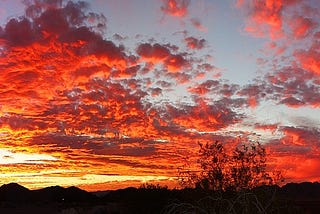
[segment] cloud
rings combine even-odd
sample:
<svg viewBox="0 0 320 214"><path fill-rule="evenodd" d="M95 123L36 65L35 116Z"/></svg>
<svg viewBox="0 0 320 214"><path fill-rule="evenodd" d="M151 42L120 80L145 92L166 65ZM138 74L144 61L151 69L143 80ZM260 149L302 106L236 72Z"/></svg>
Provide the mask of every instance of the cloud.
<svg viewBox="0 0 320 214"><path fill-rule="evenodd" d="M199 39L192 37L186 37L188 38L184 38L186 39L184 40L188 48L189 47L191 49L201 49L205 47L206 41L205 39Z"/></svg>
<svg viewBox="0 0 320 214"><path fill-rule="evenodd" d="M207 28L202 25L200 20L196 18L191 18L193 19L190 19L191 24L197 29L200 31L205 32L209 31L208 30Z"/></svg>
<svg viewBox="0 0 320 214"><path fill-rule="evenodd" d="M137 49L137 54L141 56L142 60L143 60L149 63L156 64L161 63L169 72L173 72L174 73L179 71L185 66L187 66L187 61L182 54L173 54L167 45L161 45L157 43L155 44L143 43L145 44L140 44Z"/></svg>
<svg viewBox="0 0 320 214"><path fill-rule="evenodd" d="M319 130L315 129L311 129L304 127L284 127L280 130L284 133L285 136L281 140L284 145L289 144L293 144L299 146L303 146L312 149L316 147L316 146L319 142L319 138L320 134Z"/></svg>
<svg viewBox="0 0 320 214"><path fill-rule="evenodd" d="M265 84L265 90L264 94L266 94L268 98L274 100L279 101L279 103L287 105L293 107L297 107L310 106L315 108L319 107L319 100L317 95L320 91L320 87L317 82L318 76L306 70L299 68L289 67L285 67L280 70L276 73L267 75L267 80L268 80Z"/></svg>
<svg viewBox="0 0 320 214"><path fill-rule="evenodd" d="M146 59L156 63L158 61L166 59L171 54L169 49L159 44L155 44L153 45L146 43L139 45L137 49L137 52L140 56L145 58Z"/></svg>
<svg viewBox="0 0 320 214"><path fill-rule="evenodd" d="M252 35L259 37L268 38L272 40L277 40L282 39L286 37L288 38L301 39L305 37L314 30L317 25L317 21L314 20L309 16L305 14L313 14L312 18L313 17L317 17L315 11L317 7L310 1L292 0L288 1L266 0L261 1L245 0L238 0L236 4L237 7L243 9L245 13L247 18L246 23L244 30Z"/></svg>
<svg viewBox="0 0 320 214"><path fill-rule="evenodd" d="M307 71L315 73L318 75L320 75L320 62L316 59L319 59L320 55L320 52L319 47L320 41L315 41L313 45L308 49L303 49L305 50L299 49L301 50L296 50L294 54L300 63L302 68L306 69Z"/></svg>
<svg viewBox="0 0 320 214"><path fill-rule="evenodd" d="M246 21L245 31L252 35L270 40L270 43L265 46L266 50L264 52L270 51L273 56L283 57L281 61L275 60L272 62L273 66L278 67L282 66L283 60L294 66L299 66L307 71L319 74L319 69L320 65L316 59L319 58L319 49L318 51L319 42L316 36L320 26L318 20L320 15L315 11L319 10L318 6L309 1L294 0L290 1L281 1L269 0L259 1L245 0L243 1L238 1L236 5L244 11L245 11ZM291 55L295 56L295 60L286 56ZM293 60L290 63L289 59Z"/></svg>
<svg viewBox="0 0 320 214"><path fill-rule="evenodd" d="M6 38L9 43L10 41L11 45L23 46L31 43L37 39L40 35L36 35L33 30L31 24L29 20L25 18L21 20L20 21L14 18L13 17L6 25L4 29L3 38Z"/></svg>
<svg viewBox="0 0 320 214"><path fill-rule="evenodd" d="M301 127L285 126L283 127L279 127L279 130L283 133L283 137L279 140L275 140L271 142L266 145L270 152L270 160L273 164L277 165L277 168L282 170L283 173L287 180L291 182L298 182L303 179L314 181L318 179L320 175L319 175L318 171L313 171L319 168L318 154L319 150L318 148L319 140L319 129L315 128L305 127Z"/></svg>
<svg viewBox="0 0 320 214"><path fill-rule="evenodd" d="M57 161L43 163L39 168L31 167L31 171L48 168L74 169L84 176L88 168L98 174L118 172L123 175L133 173L144 175L149 172L172 176L181 157L188 153L193 158L197 155L194 149L198 142L207 142L216 139L231 142L238 136L244 136L246 140L258 130L266 130L283 134L269 144L275 158L290 153L309 154L310 150L315 147L319 131L298 127L282 127L278 124L252 124L252 131L229 131L238 126L251 116L246 113L248 105L255 109L264 101L272 101L278 104L297 108L305 106L320 107L319 82L317 67L318 51L317 47L319 36L315 26L306 24L309 19L303 16L300 23L291 27L292 35L298 39L314 38L308 48L297 48L294 52L297 62L286 67L279 67L246 85L237 85L218 78L218 68L209 61L210 56L203 54L206 50L207 40L185 34L181 34L177 44L161 42L154 38L144 41L137 37L137 44L126 45L125 41L128 37L117 34L105 37L101 32L107 28L106 18L102 15L90 12L87 4L80 2L51 1L34 1L26 6L26 17L12 18L0 29L1 56L0 63L2 70L0 82L0 135L6 148L25 153L45 154L57 158ZM271 31L280 32L284 22L279 20L284 9L271 0L270 6L255 3L253 16L256 24L262 22L259 17L273 16L278 25L270 21L266 22ZM162 11L169 15L183 17L188 15L189 1L163 1ZM205 30L198 19L191 19L195 27ZM29 170L27 166L15 166L18 172ZM280 47L278 41L274 41L273 47ZM301 149L302 145L307 145L306 149Z"/></svg>
<svg viewBox="0 0 320 214"><path fill-rule="evenodd" d="M272 132L276 131L278 129L279 125L280 124L255 124L254 127L255 129L262 130L268 130Z"/></svg>
<svg viewBox="0 0 320 214"><path fill-rule="evenodd" d="M272 0L255 1L249 0L238 1L237 5L242 8L246 8L249 17L246 24L245 31L255 36L260 37L264 37L266 33L270 34L268 36L272 39L276 39L283 36L283 32L282 27L283 23L282 18L282 9L286 6L282 1Z"/></svg>
<svg viewBox="0 0 320 214"><path fill-rule="evenodd" d="M246 96L247 98L247 103L249 107L255 108L258 104L260 99L264 97L265 96L264 89L263 85L258 85L252 84L254 85L247 85L238 92L238 94L242 96Z"/></svg>
<svg viewBox="0 0 320 214"><path fill-rule="evenodd" d="M224 105L224 101L222 99L221 102L218 101L211 105L206 103L203 99L200 98L196 100L196 106L179 106L178 108L173 106L167 106L166 113L162 116L168 125L175 127L179 127L180 130L186 131L192 129L200 131L215 131L221 129L230 125L238 122L241 120L241 116ZM192 115L192 117L189 116Z"/></svg>
<svg viewBox="0 0 320 214"><path fill-rule="evenodd" d="M194 94L202 95L211 94L215 94L218 96L229 97L229 98L238 93L239 93L240 87L239 85L233 84L229 84L224 82L220 80L206 80L206 81L196 85L192 87L189 87L189 91Z"/></svg>
<svg viewBox="0 0 320 214"><path fill-rule="evenodd" d="M305 37L309 35L308 34L312 32L312 31L316 26L316 24L312 19L301 16L298 16L293 18L292 22L289 23L289 26L291 26L293 37L296 39L300 39Z"/></svg>
<svg viewBox="0 0 320 214"><path fill-rule="evenodd" d="M182 17L186 16L188 13L188 7L190 3L190 0L163 0L163 4L161 7L161 11L171 16Z"/></svg>

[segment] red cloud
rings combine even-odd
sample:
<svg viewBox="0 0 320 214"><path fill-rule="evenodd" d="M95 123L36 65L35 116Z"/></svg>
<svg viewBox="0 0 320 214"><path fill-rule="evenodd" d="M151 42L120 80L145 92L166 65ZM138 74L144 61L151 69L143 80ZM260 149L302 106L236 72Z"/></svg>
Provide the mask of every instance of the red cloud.
<svg viewBox="0 0 320 214"><path fill-rule="evenodd" d="M166 119L170 121L171 124L179 128L179 130L183 130L185 131L190 129L194 129L198 131L213 131L221 129L238 122L241 120L241 116L234 112L230 109L224 106L227 102L225 100L221 100L221 102L217 102L213 105L209 105L203 100L199 98L197 102L197 105L193 106L181 106L181 109L172 106L168 106L168 115L166 115ZM192 115L192 117L189 116Z"/></svg>
<svg viewBox="0 0 320 214"><path fill-rule="evenodd" d="M52 155L60 159L47 165L50 169L54 168L78 170L84 175L88 166L96 173L108 173L116 171L126 175L131 174L129 168L136 167L137 173L145 174L149 170L155 173L172 175L174 166L178 160L176 154L172 154L173 148L183 148L183 151L188 151L188 146L183 145L197 135L187 130L195 126L187 120L194 112L197 116L195 124L199 131L220 129L238 121L238 115L225 106L223 112L212 106L206 108L184 105L187 114L174 115L179 111L165 112L153 102L167 91L173 90L178 82L186 82L199 73L191 71L190 67L198 68L209 73L215 67L193 58L192 53L178 53L178 46L145 43L137 46L137 52L132 55L122 46L118 46L112 41L104 39L97 29L90 25L93 14L86 14L85 5L69 3L63 6L56 4L46 4L47 1L40 1L44 4L29 5L26 18L12 19L1 29L0 38L4 48L0 61L2 72L0 83L0 127L6 147L27 152L43 153ZM162 70L146 74L146 70L152 70L152 63L160 63ZM34 168L21 166L19 170L33 172ZM97 21L104 21L103 17L96 14ZM175 118L169 116L163 121L162 116L172 114ZM151 164L149 156L156 156ZM102 167L108 161L110 168ZM207 122L217 121L213 125ZM174 110L173 104L167 103ZM106 23L100 23L103 27ZM164 79L159 78L163 74Z"/></svg>
<svg viewBox="0 0 320 214"><path fill-rule="evenodd" d="M290 107L294 108L298 108L306 105L305 103L300 100L296 99L298 98L291 97L287 97L280 101L281 104L284 104Z"/></svg>
<svg viewBox="0 0 320 214"><path fill-rule="evenodd" d="M95 174L112 173L116 171L125 175L135 173L143 175L147 172L155 174L172 176L180 155L189 154L193 158L197 155L194 150L195 142L202 142L214 139L229 141L235 135L227 133L223 137L215 133L240 122L245 115L238 112L239 108L258 105L259 101L266 97L287 105L293 104L297 99L307 105L320 105L318 81L315 72L308 72L304 69L289 68L279 71L272 76L267 76L269 82L263 82L242 86L216 80L207 80L205 75L215 70L214 66L195 56L194 51L180 53L178 46L155 43L140 43L133 54L126 47L116 45L113 41L104 39L95 27L89 26L93 17L104 27L103 16L86 13L85 6L80 3L68 3L62 7L59 1L36 1L40 4L27 7L27 18L11 19L0 31L0 41L4 48L0 60L1 73L0 86L0 121L1 137L6 147L27 152L46 153L58 158L56 162L47 163L46 167L77 170L82 175L87 172L88 166ZM315 149L320 131L292 127L278 128L271 125L255 125L257 129L277 130L283 133L283 137L270 146L275 158L279 158L281 154L310 154L310 148ZM174 90L179 83L184 83L191 102L171 102L166 93ZM184 39L189 48L202 49L206 40L189 37ZM301 56L317 57L317 48L295 53L301 63L306 60ZM33 168L23 165L13 169L31 172L46 168L41 165ZM191 80L202 75L206 81L195 85ZM189 1L173 1L176 7L188 6Z"/></svg>
<svg viewBox="0 0 320 214"><path fill-rule="evenodd" d="M268 130L272 132L276 131L278 128L278 124L255 124L254 128L256 129L263 130Z"/></svg>
<svg viewBox="0 0 320 214"><path fill-rule="evenodd" d="M187 65L187 61L185 60L183 56L179 55L172 55L165 60L165 64L170 72L176 72L180 71L183 67Z"/></svg>
<svg viewBox="0 0 320 214"><path fill-rule="evenodd" d="M314 45L307 50L297 50L294 55L300 62L302 67L307 70L311 72L315 73L318 75L320 75L320 60L319 62L320 56L320 51L319 47L320 43L319 42L315 42Z"/></svg>
<svg viewBox="0 0 320 214"><path fill-rule="evenodd" d="M320 140L319 141L320 132L319 130L315 128L313 129L305 127L285 127L281 129L283 131L285 135L282 140L283 143L292 143L298 145L303 145L310 148L316 148Z"/></svg>
<svg viewBox="0 0 320 214"><path fill-rule="evenodd" d="M248 33L258 37L268 37L273 40L278 39L284 36L284 31L283 27L284 23L283 11L288 7L298 3L300 0L285 1L273 0L263 0L259 1L249 0L238 0L237 5L238 7L243 8L247 11L248 18L245 29Z"/></svg>
<svg viewBox="0 0 320 214"><path fill-rule="evenodd" d="M185 37L185 42L187 46L191 49L200 49L204 48L206 42L207 41L203 39L199 39L192 37L187 37L186 39Z"/></svg>
<svg viewBox="0 0 320 214"><path fill-rule="evenodd" d="M160 63L164 65L167 69L169 72L173 72L174 73L179 71L185 66L188 64L187 62L181 54L172 54L170 50L166 47L157 43L153 45L147 43L141 44L140 44L137 49L137 54L138 54L143 58L141 59L154 64Z"/></svg>
<svg viewBox="0 0 320 214"><path fill-rule="evenodd" d="M214 80L208 80L205 82L200 84L195 87L191 87L190 86L189 91L196 94L202 95L206 94L212 90L216 90L218 87L220 83L218 82L220 81Z"/></svg>
<svg viewBox="0 0 320 214"><path fill-rule="evenodd" d="M300 16L297 16L292 19L290 23L289 21L289 25L291 28L293 36L296 39L300 39L307 36L316 26L315 22L312 19Z"/></svg>
<svg viewBox="0 0 320 214"><path fill-rule="evenodd" d="M318 83L317 84L318 79L317 75L313 73L306 70L292 67L286 67L273 74L267 76L267 82L265 82L262 92L264 94L269 98L277 101L282 104L292 107L296 108L305 106L318 107L320 106L320 98L316 95L320 92L320 87ZM309 82L313 82L313 84L309 84Z"/></svg>
<svg viewBox="0 0 320 214"><path fill-rule="evenodd" d="M187 15L188 13L188 7L190 3L190 0L163 0L163 6L161 6L161 10L165 13L172 16L183 17Z"/></svg>
<svg viewBox="0 0 320 214"><path fill-rule="evenodd" d="M250 33L256 36L260 37L264 37L265 33L269 32L269 36L273 39L277 38L282 36L282 15L281 15L283 4L282 6L282 1L273 0L253 1L249 0L244 3L238 4L249 9L250 10L249 14L249 19L246 26L245 30Z"/></svg>
<svg viewBox="0 0 320 214"><path fill-rule="evenodd" d="M190 20L191 24L197 29L200 31L205 32L206 32L209 30L201 24L200 20L196 19L197 18L193 18L191 19Z"/></svg>
<svg viewBox="0 0 320 214"><path fill-rule="evenodd" d="M170 50L166 47L159 45L161 44L155 44L153 45L146 43L138 46L137 51L138 54L142 57L155 63L168 57L169 57L170 53Z"/></svg>
<svg viewBox="0 0 320 214"><path fill-rule="evenodd" d="M320 73L320 65L319 61L320 55L318 36L317 37L320 26L318 22L319 17L317 5L315 5L310 1L293 0L287 1L265 0L261 1L245 0L238 0L237 6L246 10L248 18L246 25L246 30L256 36L267 38L272 40L266 48L271 51L272 57L276 58L270 62L274 68L261 83L255 83L262 90L256 92L257 95L245 93L248 94L248 102L251 106L255 106L261 99L269 99L274 100L280 104L284 104L290 107L297 108L305 106L309 106L317 108L320 106L320 100L316 94L320 91L318 78ZM267 66L268 62L260 59L261 65ZM284 68L283 64L290 64L292 65ZM256 91L251 89L249 91Z"/></svg>
<svg viewBox="0 0 320 214"><path fill-rule="evenodd" d="M256 85L248 85L241 89L238 93L239 95L247 97L247 103L249 107L255 108L258 104L261 98L263 98L265 95L263 91L264 89L263 85L258 85L258 84Z"/></svg>
<svg viewBox="0 0 320 214"><path fill-rule="evenodd" d="M279 127L278 131L279 130L283 132L284 136L280 140L276 140L267 144L268 149L270 150L270 154L269 158L276 168L282 170L287 182L298 182L305 179L312 181L319 179L320 175L318 169L320 164L318 158L319 154L319 150L318 148L320 133L319 129L315 128L301 127Z"/></svg>

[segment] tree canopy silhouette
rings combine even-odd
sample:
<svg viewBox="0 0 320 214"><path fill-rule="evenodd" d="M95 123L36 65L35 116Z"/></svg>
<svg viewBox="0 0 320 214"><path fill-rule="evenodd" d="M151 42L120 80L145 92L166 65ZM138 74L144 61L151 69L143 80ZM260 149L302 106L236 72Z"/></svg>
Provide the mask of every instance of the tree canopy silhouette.
<svg viewBox="0 0 320 214"><path fill-rule="evenodd" d="M217 141L203 144L199 142L199 157L198 162L200 169L197 173L188 169L180 170L180 180L182 185L187 186L191 185L200 188L208 190L221 191L231 190L236 191L253 188L262 185L272 185L282 178L281 173L277 172L270 173L267 171L266 156L266 149L259 143L243 143L237 146L231 151L227 150L222 142Z"/></svg>

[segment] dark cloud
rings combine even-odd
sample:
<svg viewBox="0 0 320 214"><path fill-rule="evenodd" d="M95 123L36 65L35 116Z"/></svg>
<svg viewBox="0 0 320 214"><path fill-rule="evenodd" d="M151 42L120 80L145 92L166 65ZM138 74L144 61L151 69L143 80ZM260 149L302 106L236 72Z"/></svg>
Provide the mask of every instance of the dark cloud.
<svg viewBox="0 0 320 214"><path fill-rule="evenodd" d="M15 18L12 18L6 25L4 29L4 33L2 34L2 38L6 39L12 46L21 46L28 45L37 40L40 36L37 32L35 32L32 26L32 24L28 19L24 18L21 20L19 20Z"/></svg>

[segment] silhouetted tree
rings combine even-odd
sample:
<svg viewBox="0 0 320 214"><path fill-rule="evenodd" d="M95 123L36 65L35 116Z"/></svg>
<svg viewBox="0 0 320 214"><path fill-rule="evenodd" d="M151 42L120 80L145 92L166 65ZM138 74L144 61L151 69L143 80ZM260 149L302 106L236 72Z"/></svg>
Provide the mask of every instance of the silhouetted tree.
<svg viewBox="0 0 320 214"><path fill-rule="evenodd" d="M180 180L183 185L188 186L193 185L202 189L219 191L232 190L237 191L245 189L251 189L260 185L272 185L277 181L271 173L267 172L266 157L266 152L264 147L259 143L244 143L235 147L232 151L227 151L223 144L218 141L211 143L199 144L200 147L198 163L200 164L200 172L193 172L189 170L180 170ZM278 172L277 178L281 177Z"/></svg>

